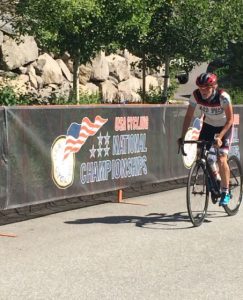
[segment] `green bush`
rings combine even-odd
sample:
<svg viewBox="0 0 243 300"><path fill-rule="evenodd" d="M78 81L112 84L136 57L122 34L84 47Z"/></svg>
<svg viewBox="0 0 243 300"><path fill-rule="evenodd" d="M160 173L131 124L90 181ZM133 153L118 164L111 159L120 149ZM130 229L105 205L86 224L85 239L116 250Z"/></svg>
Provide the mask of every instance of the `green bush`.
<svg viewBox="0 0 243 300"><path fill-rule="evenodd" d="M56 105L73 105L77 104L76 100L70 95L69 97L64 95L56 95L54 92L49 99L49 104ZM99 93L95 94L90 94L86 92L80 92L80 99L79 104L98 104L102 102Z"/></svg>
<svg viewBox="0 0 243 300"><path fill-rule="evenodd" d="M25 105L31 105L32 103L32 97L29 95L21 95L23 94L18 95L11 86L5 86L0 88L0 105L5 106Z"/></svg>
<svg viewBox="0 0 243 300"><path fill-rule="evenodd" d="M226 88L225 90L230 94L231 98L233 104L243 104L243 89L237 88Z"/></svg>
<svg viewBox="0 0 243 300"><path fill-rule="evenodd" d="M12 105L16 105L18 98L13 89L14 88L12 88L8 86L5 86L0 88L0 105L7 106Z"/></svg>
<svg viewBox="0 0 243 300"><path fill-rule="evenodd" d="M86 92L81 92L80 95L80 99L79 104L99 104L103 101L102 100L99 93L94 94L84 93Z"/></svg>
<svg viewBox="0 0 243 300"><path fill-rule="evenodd" d="M8 86L3 86L5 87L0 87L0 105L4 106L27 105L50 105L48 104L55 105L73 105L77 104L73 97L68 98L68 96L59 94L53 93L48 97L42 98L35 94L17 94L12 87ZM80 100L79 104L98 104L102 102L101 98L99 93L95 94L89 94L81 91L80 96Z"/></svg>
<svg viewBox="0 0 243 300"><path fill-rule="evenodd" d="M162 92L160 88L156 88L158 89L150 89L147 93L146 91L145 96L144 103L155 104L161 104L162 102ZM140 89L139 93L142 98L142 92Z"/></svg>

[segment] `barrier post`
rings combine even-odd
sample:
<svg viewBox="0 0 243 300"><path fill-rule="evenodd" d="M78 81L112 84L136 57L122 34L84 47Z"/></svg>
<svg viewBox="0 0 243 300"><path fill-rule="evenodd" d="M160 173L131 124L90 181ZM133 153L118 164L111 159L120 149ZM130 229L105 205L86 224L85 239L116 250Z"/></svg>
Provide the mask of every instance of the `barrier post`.
<svg viewBox="0 0 243 300"><path fill-rule="evenodd" d="M123 192L120 188L120 190L118 190L118 203L121 203L122 202L122 198Z"/></svg>

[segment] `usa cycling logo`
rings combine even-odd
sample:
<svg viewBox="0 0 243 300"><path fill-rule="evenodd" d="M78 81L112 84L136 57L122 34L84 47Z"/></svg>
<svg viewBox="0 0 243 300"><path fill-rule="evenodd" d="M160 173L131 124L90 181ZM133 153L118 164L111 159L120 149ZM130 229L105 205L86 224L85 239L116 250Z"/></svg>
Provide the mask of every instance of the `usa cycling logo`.
<svg viewBox="0 0 243 300"><path fill-rule="evenodd" d="M57 137L53 143L51 149L52 171L52 178L54 182L59 188L64 189L72 185L74 180L75 154L80 151L80 150L90 136L94 136L102 127L108 120L101 117L102 116L97 115L93 122L87 117L83 118L81 123L72 123L67 130L67 134Z"/></svg>

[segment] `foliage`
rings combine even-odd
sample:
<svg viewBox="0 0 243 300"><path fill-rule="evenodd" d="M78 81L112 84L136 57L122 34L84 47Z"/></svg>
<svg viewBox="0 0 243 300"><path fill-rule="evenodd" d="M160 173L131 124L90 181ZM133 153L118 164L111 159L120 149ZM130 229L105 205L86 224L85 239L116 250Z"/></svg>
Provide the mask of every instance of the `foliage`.
<svg viewBox="0 0 243 300"><path fill-rule="evenodd" d="M231 42L228 46L221 58L220 62L222 66L213 71L218 75L219 79L220 86L228 91L232 99L233 104L243 104L243 89L242 85L243 79L243 59L241 54L243 50L243 42Z"/></svg>
<svg viewBox="0 0 243 300"><path fill-rule="evenodd" d="M156 88L154 88L148 89L150 90L145 93L145 97L144 101L145 103L154 104L161 104L165 103L165 99L163 97L163 89L160 87ZM178 85L177 81L173 78L171 79L170 85L167 91L167 94L168 100L172 99L176 89L177 89ZM140 89L139 94L142 95L142 90L141 91Z"/></svg>
<svg viewBox="0 0 243 300"><path fill-rule="evenodd" d="M86 92L85 94L85 92L81 92L80 95L80 104L100 104L102 102L101 99L100 94L98 93L94 94L90 94Z"/></svg>
<svg viewBox="0 0 243 300"><path fill-rule="evenodd" d="M184 0L180 1L170 0L81 0L19 0L16 9L18 17L17 27L20 33L33 35L42 49L58 54L68 51L75 63L74 84L78 86L77 82L78 78L77 74L79 64L88 62L100 49L107 49L113 51L126 48L132 53L142 58L143 67L159 67L164 63L169 64L170 60L184 58L183 63L180 67L188 71L196 64L224 55L233 43L243 41L242 21L243 17L243 2L238 0ZM7 0L2 0L6 6ZM10 4L16 1L10 0ZM76 90L77 99L79 94Z"/></svg>
<svg viewBox="0 0 243 300"><path fill-rule="evenodd" d="M162 104L163 100L162 102L162 92L161 88L156 88L158 89L153 88L146 92L145 93L144 103L153 104ZM140 89L139 93L142 97L142 89L141 91Z"/></svg>
<svg viewBox="0 0 243 300"><path fill-rule="evenodd" d="M232 88L226 88L226 91L230 94L232 101L233 104L243 104L243 89L237 88L233 87L235 88L230 87Z"/></svg>
<svg viewBox="0 0 243 300"><path fill-rule="evenodd" d="M130 0L116 0L114 1L106 0L19 0L16 10L20 20L17 23L17 27L20 33L26 33L35 36L40 48L60 54L68 51L74 61L74 93L78 99L78 68L81 63L86 64L99 51L110 45L113 50L121 44L118 36L123 34L123 24L126 24L126 20L134 25L138 20L136 10L143 6L143 0L138 0L134 2ZM39 13L45 11L49 13Z"/></svg>
<svg viewBox="0 0 243 300"><path fill-rule="evenodd" d="M0 105L4 105L6 106L11 105L15 105L17 102L17 97L13 89L13 88L6 86L0 88Z"/></svg>
<svg viewBox="0 0 243 300"><path fill-rule="evenodd" d="M83 92L80 92L80 99L79 104L100 104L101 102L101 98L99 94L85 92L81 91ZM72 96L68 97L70 98L68 100L67 97L63 95L60 95L52 94L49 100L49 104L56 105L62 105L77 104L75 98Z"/></svg>
<svg viewBox="0 0 243 300"><path fill-rule="evenodd" d="M198 0L187 0L183 1L173 1L166 3L167 8L163 7L158 8L152 20L150 28L150 43L154 50L153 54L163 59L167 55L172 59L183 57L185 60L185 68L190 68L197 63L209 60L214 55L218 55L228 46L228 41L239 36L240 28L239 30L240 19L236 17L232 19L232 12L235 7L232 3L226 0L218 1ZM237 16L235 12L233 16ZM239 1L232 1L239 3Z"/></svg>
<svg viewBox="0 0 243 300"><path fill-rule="evenodd" d="M59 105L76 104L76 100L72 97L70 100L64 95L59 95L52 93L49 97L41 98L34 94L24 94L18 93L10 86L7 85L0 87L0 105L7 106L30 105ZM101 98L99 94L90 94L86 92L80 92L80 104L97 104L101 103Z"/></svg>

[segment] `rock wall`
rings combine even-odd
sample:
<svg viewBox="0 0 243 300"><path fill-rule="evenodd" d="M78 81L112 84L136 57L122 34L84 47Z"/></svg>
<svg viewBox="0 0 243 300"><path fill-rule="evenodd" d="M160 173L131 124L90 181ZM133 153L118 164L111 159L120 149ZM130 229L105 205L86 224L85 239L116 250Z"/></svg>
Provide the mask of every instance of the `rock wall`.
<svg viewBox="0 0 243 300"><path fill-rule="evenodd" d="M61 57L56 58L49 53L43 53L38 47L34 38L30 36L22 37L17 41L12 38L13 33L10 27L0 27L0 87L6 85L12 86L17 93L34 95L36 98L48 100L54 93L58 97L62 97L68 99L70 95L73 81L73 63L68 54L66 53ZM142 87L142 74L141 69L137 66L141 59L124 50L116 54L105 55L102 51L88 64L80 66L79 79L80 89L81 93L94 94L100 93L104 103L122 103L124 102L137 103L141 102L140 92ZM163 79L164 71L163 68L157 73L147 71L146 76L146 91L159 88L163 89Z"/></svg>

